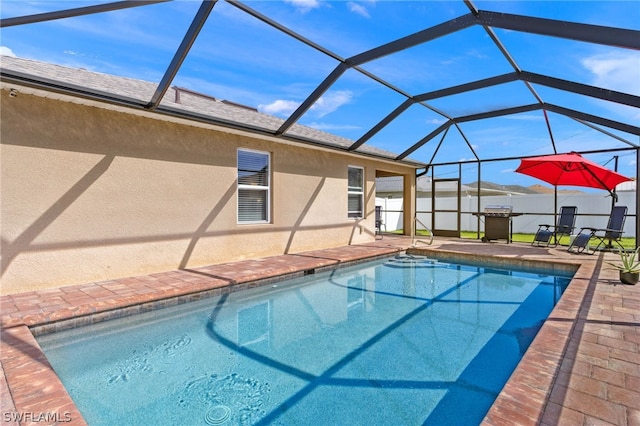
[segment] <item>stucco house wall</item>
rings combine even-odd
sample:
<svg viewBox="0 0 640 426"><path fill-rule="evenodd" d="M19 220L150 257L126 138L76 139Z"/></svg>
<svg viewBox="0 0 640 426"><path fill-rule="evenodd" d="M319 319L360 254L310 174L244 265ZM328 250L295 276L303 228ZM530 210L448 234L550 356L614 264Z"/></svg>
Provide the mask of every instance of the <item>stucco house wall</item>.
<svg viewBox="0 0 640 426"><path fill-rule="evenodd" d="M159 117L151 113L20 87L16 96L9 96L10 87L3 83L1 94L1 184L2 294L91 282L155 272L372 241L374 236L375 175L381 170L406 176L409 182L416 172L413 167L383 160L295 143L171 117ZM237 223L237 148L265 151L271 153L272 183L271 223L250 225ZM364 167L366 216L361 219L347 219L347 166Z"/></svg>

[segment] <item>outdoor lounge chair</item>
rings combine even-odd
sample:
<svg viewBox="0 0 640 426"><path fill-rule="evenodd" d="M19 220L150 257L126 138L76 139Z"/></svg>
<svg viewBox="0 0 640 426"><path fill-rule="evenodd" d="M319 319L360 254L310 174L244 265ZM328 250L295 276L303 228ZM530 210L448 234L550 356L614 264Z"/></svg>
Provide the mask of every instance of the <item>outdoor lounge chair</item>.
<svg viewBox="0 0 640 426"><path fill-rule="evenodd" d="M543 245L550 246L552 237L556 247L562 235L571 235L575 227L577 208L576 206L563 206L560 210L560 214L556 225L544 224L540 224L539 228L534 237L532 245Z"/></svg>
<svg viewBox="0 0 640 426"><path fill-rule="evenodd" d="M627 206L614 206L611 211L608 222L607 227L602 229L587 227L582 228L567 250L571 252L592 254L603 245L610 247L612 241L619 241L622 237L624 224L627 213ZM589 242L593 239L597 241L597 245L591 249ZM591 253L588 251L592 249Z"/></svg>

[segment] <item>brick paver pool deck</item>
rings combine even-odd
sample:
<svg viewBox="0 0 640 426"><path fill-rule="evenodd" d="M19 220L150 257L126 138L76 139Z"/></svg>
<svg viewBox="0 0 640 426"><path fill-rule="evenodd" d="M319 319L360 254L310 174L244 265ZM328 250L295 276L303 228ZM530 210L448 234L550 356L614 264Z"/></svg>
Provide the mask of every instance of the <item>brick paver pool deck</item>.
<svg viewBox="0 0 640 426"><path fill-rule="evenodd" d="M607 269L604 260L615 258L610 252L592 256L568 254L565 248L538 248L525 244L487 243L471 240L437 238L431 246L419 245L424 253L476 259L491 255L504 262L549 262L562 269L572 264L578 269L572 281L485 418L485 425L640 425L640 285L630 286L619 283L616 271ZM0 378L2 425L86 424L38 345L34 335L144 311L248 287L303 274L307 271L399 252L411 248L411 238L387 236L372 243L152 274L103 282L2 296L0 300L2 331L0 358Z"/></svg>

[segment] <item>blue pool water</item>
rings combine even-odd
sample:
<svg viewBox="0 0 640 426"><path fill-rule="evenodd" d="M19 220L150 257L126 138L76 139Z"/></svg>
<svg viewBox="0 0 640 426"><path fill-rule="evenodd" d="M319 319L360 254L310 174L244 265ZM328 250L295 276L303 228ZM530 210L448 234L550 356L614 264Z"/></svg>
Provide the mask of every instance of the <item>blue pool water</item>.
<svg viewBox="0 0 640 426"><path fill-rule="evenodd" d="M203 425L266 424L295 425L408 425L431 424L471 425L479 424L568 283L571 277L444 263L418 257L400 256L267 286L38 337L40 345L89 425Z"/></svg>

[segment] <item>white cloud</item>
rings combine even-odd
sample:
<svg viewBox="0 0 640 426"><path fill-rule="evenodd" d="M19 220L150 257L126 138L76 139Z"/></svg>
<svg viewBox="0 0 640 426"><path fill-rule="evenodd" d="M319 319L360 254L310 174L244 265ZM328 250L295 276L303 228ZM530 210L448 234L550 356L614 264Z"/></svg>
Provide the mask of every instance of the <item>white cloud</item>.
<svg viewBox="0 0 640 426"><path fill-rule="evenodd" d="M320 8L320 3L316 0L285 0L292 5L301 13L306 13L313 9Z"/></svg>
<svg viewBox="0 0 640 426"><path fill-rule="evenodd" d="M343 105L350 102L353 96L351 91L336 91L334 92L329 92L317 100L310 109L314 116L320 118L336 110ZM258 111L272 115L288 117L300 106L299 102L288 100L277 100L269 104L258 104Z"/></svg>
<svg viewBox="0 0 640 426"><path fill-rule="evenodd" d="M478 59L486 59L489 57L488 56L478 49L471 49L467 51L467 55L470 57Z"/></svg>
<svg viewBox="0 0 640 426"><path fill-rule="evenodd" d="M16 57L15 53L9 48L5 46L0 46L0 55L8 56L12 57Z"/></svg>
<svg viewBox="0 0 640 426"><path fill-rule="evenodd" d="M426 121L427 124L432 124L439 125L443 124L448 120L444 119L435 118Z"/></svg>
<svg viewBox="0 0 640 426"><path fill-rule="evenodd" d="M314 128L320 130L330 131L341 130L357 130L362 128L360 126L352 125L340 125L327 123L313 122L305 125L309 127Z"/></svg>
<svg viewBox="0 0 640 426"><path fill-rule="evenodd" d="M300 103L292 101L284 100L278 100L266 105L262 104L258 105L258 110L261 112L277 116L288 116L292 114L298 107Z"/></svg>
<svg viewBox="0 0 640 426"><path fill-rule="evenodd" d="M352 91L336 91L327 93L316 101L310 110L314 112L319 118L333 112L343 105L349 103L353 96Z"/></svg>
<svg viewBox="0 0 640 426"><path fill-rule="evenodd" d="M627 52L616 52L594 55L580 61L584 67L593 74L592 85L631 94L636 96L640 96L640 52L633 51ZM625 105L607 103L606 106L609 110L622 117L633 120L640 120L640 113L637 108Z"/></svg>
<svg viewBox="0 0 640 426"><path fill-rule="evenodd" d="M639 96L640 94L640 52L631 51L629 52L614 52L596 55L586 58L581 61L583 66L594 75L593 85L603 87Z"/></svg>
<svg viewBox="0 0 640 426"><path fill-rule="evenodd" d="M366 8L363 6L357 3L353 2L348 2L347 5L348 9L352 12L362 16L366 18L370 18L370 16Z"/></svg>

